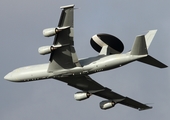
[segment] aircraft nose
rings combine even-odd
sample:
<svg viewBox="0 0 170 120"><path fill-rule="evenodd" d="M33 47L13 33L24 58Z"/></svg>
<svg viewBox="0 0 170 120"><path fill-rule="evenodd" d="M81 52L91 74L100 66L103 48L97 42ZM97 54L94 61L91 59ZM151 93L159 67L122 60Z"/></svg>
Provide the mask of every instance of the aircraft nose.
<svg viewBox="0 0 170 120"><path fill-rule="evenodd" d="M3 78L10 81L14 81L14 77L13 79L12 74L11 72L9 73Z"/></svg>

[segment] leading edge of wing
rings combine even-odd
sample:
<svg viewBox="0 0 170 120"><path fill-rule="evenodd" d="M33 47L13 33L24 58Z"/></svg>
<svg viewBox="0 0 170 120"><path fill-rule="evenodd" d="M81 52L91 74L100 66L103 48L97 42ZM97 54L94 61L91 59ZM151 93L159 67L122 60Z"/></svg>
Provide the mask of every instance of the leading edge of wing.
<svg viewBox="0 0 170 120"><path fill-rule="evenodd" d="M59 79L63 82L65 82L69 84L67 85L74 87L83 91L86 92L96 91L97 92L92 92L92 94L93 94L100 97L110 100L115 101L113 102L119 103L123 105L125 105L136 109L141 110L151 109L152 107L146 105L132 99L127 97L125 97L121 95L114 92L110 89L101 85L92 79L88 76L72 76L74 77L63 78Z"/></svg>

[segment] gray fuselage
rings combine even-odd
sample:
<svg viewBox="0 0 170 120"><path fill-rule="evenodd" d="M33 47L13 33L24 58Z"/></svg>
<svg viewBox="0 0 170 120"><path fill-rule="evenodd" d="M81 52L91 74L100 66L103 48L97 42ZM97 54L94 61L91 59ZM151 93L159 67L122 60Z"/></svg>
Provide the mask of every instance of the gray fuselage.
<svg viewBox="0 0 170 120"><path fill-rule="evenodd" d="M62 77L66 77L84 74L90 74L103 71L112 69L123 66L124 65L128 63L132 62L136 60L148 56L146 55L131 55L128 53L124 54L105 55L101 55L84 59L80 59L79 61L82 67L77 67L66 69L60 69L52 72L48 72L48 69L49 63L37 65L28 66L24 67L18 68L14 70L5 76L5 79L7 79L14 82L23 82L39 80L51 78L59 79Z"/></svg>

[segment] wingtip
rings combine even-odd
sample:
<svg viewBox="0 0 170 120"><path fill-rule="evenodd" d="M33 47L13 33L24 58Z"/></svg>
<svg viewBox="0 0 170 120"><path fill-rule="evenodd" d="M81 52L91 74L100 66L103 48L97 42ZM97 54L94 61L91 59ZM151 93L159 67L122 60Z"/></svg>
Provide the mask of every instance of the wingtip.
<svg viewBox="0 0 170 120"><path fill-rule="evenodd" d="M151 32L157 34L155 33L159 30L155 29L153 30L149 30L149 32Z"/></svg>
<svg viewBox="0 0 170 120"><path fill-rule="evenodd" d="M62 6L60 7L61 9L72 8L76 5L72 4L70 5Z"/></svg>
<svg viewBox="0 0 170 120"><path fill-rule="evenodd" d="M152 106L148 106L145 108L138 108L139 112L140 111L151 109L154 108Z"/></svg>

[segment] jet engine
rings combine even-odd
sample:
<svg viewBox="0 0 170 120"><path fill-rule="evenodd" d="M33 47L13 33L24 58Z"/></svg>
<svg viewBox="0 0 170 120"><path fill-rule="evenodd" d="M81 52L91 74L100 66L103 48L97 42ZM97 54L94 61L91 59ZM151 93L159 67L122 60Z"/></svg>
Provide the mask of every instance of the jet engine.
<svg viewBox="0 0 170 120"><path fill-rule="evenodd" d="M43 31L43 35L46 37L50 37L55 35L56 33L57 35L57 32L61 31L56 28L47 28L49 29L44 29Z"/></svg>
<svg viewBox="0 0 170 120"><path fill-rule="evenodd" d="M116 103L112 101L107 100L105 101L100 102L100 108L104 110L114 107Z"/></svg>
<svg viewBox="0 0 170 120"><path fill-rule="evenodd" d="M120 53L123 52L124 48L124 46L122 42L116 37L108 34L97 34L93 36L90 41L91 45L95 51L96 50L98 52L100 52L103 46L108 46L111 50L110 49L110 54Z"/></svg>
<svg viewBox="0 0 170 120"><path fill-rule="evenodd" d="M55 35L59 32L68 28L70 28L70 26L66 26L64 27L50 28L44 29L43 31L43 35L46 37L50 37Z"/></svg>
<svg viewBox="0 0 170 120"><path fill-rule="evenodd" d="M45 55L50 53L58 47L50 46L43 46L39 48L38 51L41 55Z"/></svg>
<svg viewBox="0 0 170 120"><path fill-rule="evenodd" d="M90 97L92 95L90 93L86 92L78 92L74 94L74 98L78 101L84 100Z"/></svg>

